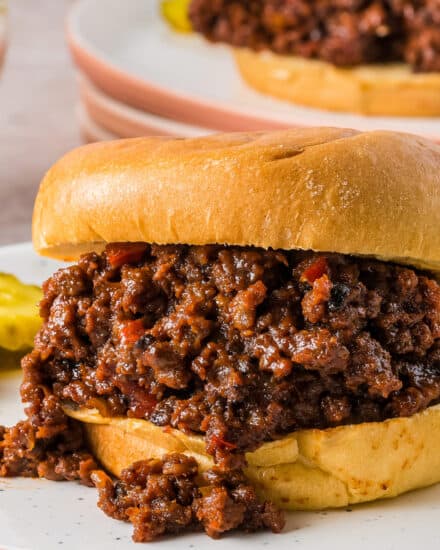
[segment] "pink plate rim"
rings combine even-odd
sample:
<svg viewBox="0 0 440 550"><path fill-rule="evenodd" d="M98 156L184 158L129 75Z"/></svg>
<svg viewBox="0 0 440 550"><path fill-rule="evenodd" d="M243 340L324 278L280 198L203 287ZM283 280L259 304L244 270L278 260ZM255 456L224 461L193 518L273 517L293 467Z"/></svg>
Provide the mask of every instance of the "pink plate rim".
<svg viewBox="0 0 440 550"><path fill-rule="evenodd" d="M197 100L182 94L178 94L168 89L147 82L137 77L127 73L89 51L75 35L69 25L68 18L66 32L67 43L75 63L84 74L99 88L112 98L136 108L184 123L198 126L217 131L241 131L272 130L293 127L293 124L285 124L265 118L261 118L246 114L230 108L224 108L207 101Z"/></svg>

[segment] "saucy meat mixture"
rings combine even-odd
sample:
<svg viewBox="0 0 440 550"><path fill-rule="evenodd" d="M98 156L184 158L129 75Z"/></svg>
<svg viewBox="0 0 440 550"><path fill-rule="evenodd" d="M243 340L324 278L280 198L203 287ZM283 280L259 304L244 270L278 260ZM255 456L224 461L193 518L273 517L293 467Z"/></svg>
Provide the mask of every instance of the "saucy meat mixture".
<svg viewBox="0 0 440 550"><path fill-rule="evenodd" d="M189 529L194 530L202 526L207 534L214 538L219 537L221 533L237 528L250 532L263 528L269 528L274 532L280 532L284 526L284 515L269 502L260 503L253 488L249 484L241 471L237 470L224 472L216 467L204 473L202 481L197 482L198 466L194 458L179 454L170 454L158 460L139 461L123 471L120 480L115 483L102 471L92 472L92 479L99 491L98 506L108 515L117 519L129 521L134 525L133 540L137 542L151 541L165 533L178 533Z"/></svg>
<svg viewBox="0 0 440 550"><path fill-rule="evenodd" d="M226 246L162 246L139 243L109 244L102 254L87 254L74 265L58 271L44 285L44 297L40 306L43 323L32 352L23 361L22 397L27 406L28 421L0 432L0 475L40 475L54 479L79 479L100 489L100 505L109 515L135 523L135 540L149 540L163 533L203 527L212 537L235 527L282 529L283 517L270 502L260 503L241 470L245 464L244 453L294 430L361 423L414 414L440 401L440 286L431 275L390 263L345 255ZM132 465L116 483L98 468L84 447L79 426L65 417L60 404L98 409L103 415L144 418L160 426L171 426L184 432L203 434L216 466L200 478L193 460L178 454Z"/></svg>
<svg viewBox="0 0 440 550"><path fill-rule="evenodd" d="M417 71L440 71L440 4L438 0L215 0L192 0L190 6L190 17L194 29L214 41L226 42L238 47L248 47L256 50L269 49L280 54L291 54L309 58L318 58L340 66L349 66L375 62L406 61Z"/></svg>

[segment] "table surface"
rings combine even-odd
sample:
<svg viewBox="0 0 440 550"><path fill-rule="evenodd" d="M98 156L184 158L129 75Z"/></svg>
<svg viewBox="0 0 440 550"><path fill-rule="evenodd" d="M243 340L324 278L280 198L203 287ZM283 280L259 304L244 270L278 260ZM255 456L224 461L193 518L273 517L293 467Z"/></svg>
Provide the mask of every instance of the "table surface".
<svg viewBox="0 0 440 550"><path fill-rule="evenodd" d="M72 0L9 0L8 40L9 45L0 81L0 245L30 240L32 206L39 182L50 165L66 152L81 143L75 115L76 89L73 66L64 41L64 17Z"/></svg>

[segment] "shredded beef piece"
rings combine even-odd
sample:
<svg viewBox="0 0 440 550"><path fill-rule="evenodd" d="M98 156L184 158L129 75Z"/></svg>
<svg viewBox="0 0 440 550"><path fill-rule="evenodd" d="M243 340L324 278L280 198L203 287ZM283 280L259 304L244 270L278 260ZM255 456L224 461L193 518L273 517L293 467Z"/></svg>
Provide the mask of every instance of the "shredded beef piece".
<svg viewBox="0 0 440 550"><path fill-rule="evenodd" d="M440 5L438 0L218 0L192 0L189 12L193 27L211 40L230 43L235 46L248 47L256 50L269 49L281 54L290 54L325 60L337 65L346 66L377 62L404 61L411 64L416 71L440 71Z"/></svg>
<svg viewBox="0 0 440 550"><path fill-rule="evenodd" d="M151 541L167 533L175 534L187 530L196 530L202 526L209 535L216 538L223 532L238 528L252 531L263 528L269 528L278 533L284 526L283 515L269 502L259 503L254 490L247 482L242 473L234 471L219 473L214 469L206 472L201 481L197 483L198 467L194 458L179 454L171 454L159 459L139 461L121 472L120 480L114 481L102 471L92 472L92 479L99 492L98 506L108 515L117 519L131 522L134 526L133 541L138 542Z"/></svg>

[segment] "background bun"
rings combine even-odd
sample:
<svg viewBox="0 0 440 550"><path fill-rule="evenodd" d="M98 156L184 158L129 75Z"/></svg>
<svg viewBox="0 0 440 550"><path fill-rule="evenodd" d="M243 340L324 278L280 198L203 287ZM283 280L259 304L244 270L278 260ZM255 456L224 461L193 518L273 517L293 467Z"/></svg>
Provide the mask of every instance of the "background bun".
<svg viewBox="0 0 440 550"><path fill-rule="evenodd" d="M245 473L263 498L269 498L285 509L318 509L341 506L395 496L407 491L440 482L440 404L408 418L399 418L378 422L346 426L323 430L308 430L292 433L279 440L264 444L256 452L246 454L249 465ZM160 457L167 452L179 452L195 457L202 471L212 466L212 458L206 453L203 437L186 435L171 428L163 429L145 420L103 417L95 410L86 409L74 410L65 408L67 415L83 422L92 452L108 471L118 476L122 469L138 460Z"/></svg>
<svg viewBox="0 0 440 550"><path fill-rule="evenodd" d="M170 243L251 245L287 249L306 249L372 256L440 271L440 146L417 136L380 131L361 133L351 130L328 128L308 128L266 133L225 134L193 139L146 138L95 144L74 150L59 161L44 178L36 199L33 222L33 238L35 247L40 254L65 259L74 259L84 252L101 249L108 241L143 241L164 244Z"/></svg>
<svg viewBox="0 0 440 550"><path fill-rule="evenodd" d="M327 110L356 112L368 115L419 116L440 116L440 73L414 73L410 66L400 63L367 65L351 68L341 68L323 61L292 56L284 56L266 52L256 52L246 49L234 50L235 59L242 76L248 84L263 93L298 104Z"/></svg>

